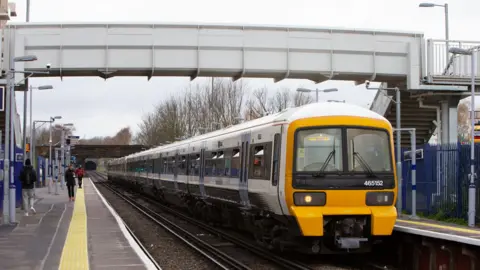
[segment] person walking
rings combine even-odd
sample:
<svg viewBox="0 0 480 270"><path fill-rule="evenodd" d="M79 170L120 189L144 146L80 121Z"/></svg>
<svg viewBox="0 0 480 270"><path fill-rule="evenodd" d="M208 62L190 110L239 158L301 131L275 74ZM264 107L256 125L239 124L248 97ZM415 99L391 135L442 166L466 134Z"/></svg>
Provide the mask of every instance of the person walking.
<svg viewBox="0 0 480 270"><path fill-rule="evenodd" d="M21 170L19 177L22 185L22 190L23 204L25 213L25 217L29 215L29 210L35 214L36 212L34 205L34 186L37 181L37 177L36 173L31 164L30 159L26 158L24 167Z"/></svg>
<svg viewBox="0 0 480 270"><path fill-rule="evenodd" d="M79 168L77 168L75 172L76 176L77 176L79 189L83 188L82 187L82 179L84 175L84 171L81 165L80 164Z"/></svg>
<svg viewBox="0 0 480 270"><path fill-rule="evenodd" d="M74 201L75 199L74 193L75 183L74 170L72 169L72 165L69 165L67 170L65 173L65 179L68 191L69 199L69 201Z"/></svg>

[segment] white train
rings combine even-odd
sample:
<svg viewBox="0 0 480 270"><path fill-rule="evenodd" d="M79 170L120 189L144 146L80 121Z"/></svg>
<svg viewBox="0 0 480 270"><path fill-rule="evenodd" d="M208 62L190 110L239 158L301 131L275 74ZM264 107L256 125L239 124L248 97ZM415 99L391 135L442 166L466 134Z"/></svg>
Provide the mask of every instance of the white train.
<svg viewBox="0 0 480 270"><path fill-rule="evenodd" d="M113 181L127 182L146 191L150 191L162 201L185 206L197 217L249 230L263 246L283 248L287 247L319 253L368 252L375 238L391 235L397 216L394 205L397 194L397 182L394 164L392 126L384 117L364 108L355 105L333 102L309 104L301 107L287 109L281 112L205 134L113 160L108 163L108 178Z"/></svg>

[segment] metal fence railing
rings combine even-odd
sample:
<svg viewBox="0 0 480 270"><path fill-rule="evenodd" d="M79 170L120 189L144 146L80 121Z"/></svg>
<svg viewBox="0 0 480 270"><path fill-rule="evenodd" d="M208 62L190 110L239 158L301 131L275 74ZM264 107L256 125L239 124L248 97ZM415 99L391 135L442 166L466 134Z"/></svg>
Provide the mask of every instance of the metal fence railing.
<svg viewBox="0 0 480 270"><path fill-rule="evenodd" d="M427 76L444 76L464 78L471 78L471 56L465 55L457 55L455 56L450 53L447 59L447 44L446 40L435 40L431 39L427 41L426 59L427 61ZM480 45L480 41L465 41L449 40L448 43L449 48L456 47L464 49L468 49ZM476 64L476 76L480 76L480 65ZM477 63L480 63L480 53L477 53Z"/></svg>
<svg viewBox="0 0 480 270"><path fill-rule="evenodd" d="M470 170L470 145L454 144L433 145L427 144L422 146L418 146L417 149L423 149L423 159L417 159L416 185L417 187L417 193L416 206L417 212L427 216L437 216L443 219L455 218L467 220L469 176ZM402 204L402 208L411 213L411 190L412 184L410 167L411 161L401 161L405 164L402 167L403 182L401 194L403 199ZM476 205L477 210L476 215L477 222L480 219L480 188L478 188L478 179L476 179L477 186ZM476 145L475 150L475 156L476 164L480 165L480 145ZM476 166L476 174L480 176L479 166ZM402 149L403 152L410 149Z"/></svg>

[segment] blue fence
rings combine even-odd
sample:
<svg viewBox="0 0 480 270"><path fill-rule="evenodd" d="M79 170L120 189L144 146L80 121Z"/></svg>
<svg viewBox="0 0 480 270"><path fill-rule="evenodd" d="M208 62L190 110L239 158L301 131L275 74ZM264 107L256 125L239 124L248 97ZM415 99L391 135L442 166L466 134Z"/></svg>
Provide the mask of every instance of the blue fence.
<svg viewBox="0 0 480 270"><path fill-rule="evenodd" d="M456 218L467 219L468 201L468 192L470 168L470 145L453 144L435 145L427 144L416 149L423 149L423 159L417 159L417 174L416 178L417 194L417 212L427 216L434 215L444 218ZM403 201L402 208L411 213L411 189L412 185L410 160L405 161L402 154L402 164L403 184L401 193ZM475 147L475 169L477 174L480 178L480 146L478 143ZM476 192L477 220L480 220L480 189L477 188ZM403 153L411 149L402 149ZM476 182L478 188L478 177Z"/></svg>

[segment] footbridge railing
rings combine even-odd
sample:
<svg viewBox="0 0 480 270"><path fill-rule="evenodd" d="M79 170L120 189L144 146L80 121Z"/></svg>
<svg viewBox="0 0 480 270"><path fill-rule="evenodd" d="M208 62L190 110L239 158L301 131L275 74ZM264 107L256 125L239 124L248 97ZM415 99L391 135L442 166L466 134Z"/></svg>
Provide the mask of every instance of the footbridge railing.
<svg viewBox="0 0 480 270"><path fill-rule="evenodd" d="M430 83L446 84L469 85L471 80L472 71L471 70L471 56L467 55L454 55L449 53L447 58L447 40L439 40L429 39L427 40L426 57L426 73L427 77L425 79ZM464 49L469 49L480 45L480 41L470 41L448 40L448 48L456 47ZM480 53L476 53L476 60L475 75L478 77L476 82L480 83Z"/></svg>

